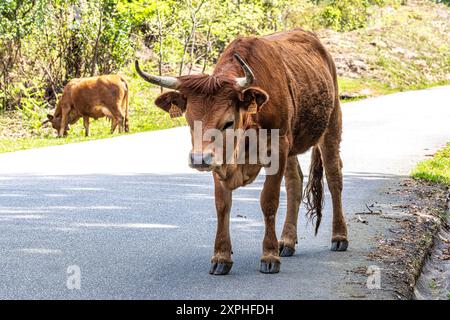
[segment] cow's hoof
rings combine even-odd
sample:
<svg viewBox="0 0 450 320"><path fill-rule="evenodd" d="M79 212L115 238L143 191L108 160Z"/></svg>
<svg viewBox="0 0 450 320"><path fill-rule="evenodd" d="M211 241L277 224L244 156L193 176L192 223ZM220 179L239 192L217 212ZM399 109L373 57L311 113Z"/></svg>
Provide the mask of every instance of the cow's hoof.
<svg viewBox="0 0 450 320"><path fill-rule="evenodd" d="M280 273L279 272L281 263L276 261L271 261L265 262L267 261L261 261L260 270L261 273L270 274Z"/></svg>
<svg viewBox="0 0 450 320"><path fill-rule="evenodd" d="M280 244L279 249L279 253L280 257L288 257L293 256L295 252L295 248L293 248L286 246L282 244Z"/></svg>
<svg viewBox="0 0 450 320"><path fill-rule="evenodd" d="M331 250L332 251L346 251L348 247L348 241L346 240L342 240L338 241L332 241Z"/></svg>
<svg viewBox="0 0 450 320"><path fill-rule="evenodd" d="M283 257L289 257L294 255L295 253L295 249L288 247L285 246L280 252L280 256Z"/></svg>
<svg viewBox="0 0 450 320"><path fill-rule="evenodd" d="M212 262L211 264L211 268L209 272L212 275L225 275L229 273L232 267L233 263L220 263Z"/></svg>

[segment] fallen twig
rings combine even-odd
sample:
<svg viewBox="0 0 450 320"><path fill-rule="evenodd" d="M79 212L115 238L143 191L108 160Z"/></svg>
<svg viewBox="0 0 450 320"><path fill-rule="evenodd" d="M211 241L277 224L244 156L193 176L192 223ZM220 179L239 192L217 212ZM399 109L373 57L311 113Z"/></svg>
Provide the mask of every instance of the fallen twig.
<svg viewBox="0 0 450 320"><path fill-rule="evenodd" d="M382 210L376 211L372 210L367 204L365 204L366 208L370 211L369 212L365 211L361 212L357 212L354 214L361 215L378 215L383 213Z"/></svg>
<svg viewBox="0 0 450 320"><path fill-rule="evenodd" d="M362 218L360 215L357 215L358 222L360 222L364 224L368 224L368 221L363 219Z"/></svg>

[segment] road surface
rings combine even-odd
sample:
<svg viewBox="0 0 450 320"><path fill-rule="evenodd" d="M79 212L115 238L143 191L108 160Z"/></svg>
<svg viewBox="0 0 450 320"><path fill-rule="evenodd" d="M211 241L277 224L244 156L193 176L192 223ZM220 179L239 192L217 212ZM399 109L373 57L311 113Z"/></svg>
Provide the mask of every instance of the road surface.
<svg viewBox="0 0 450 320"><path fill-rule="evenodd" d="M117 137L112 139L38 149L0 155L0 299L80 299L331 299L365 298L386 299L395 297L390 284L381 282L381 290L370 290L364 285L367 277L352 271L374 264L366 258L381 235L391 226L389 219L373 219L369 225L356 222L355 212L363 211L366 203L389 212L396 196L385 191L395 187L417 162L450 140L450 86L395 94L343 105L344 134L341 148L345 174L343 203L349 225L350 249L346 252L330 252L331 222L330 194L326 194L324 218L317 238L304 216L305 209L301 208L297 255L282 259L281 273L274 275L265 275L258 272L263 236L263 222L259 204L259 195L264 177L259 177L256 182L235 192L232 214L233 269L228 276L217 277L208 274L216 226L211 175L194 172L188 168L187 162L190 140L188 128L182 128ZM277 225L279 235L284 216L286 195L283 189ZM304 174L308 172L308 154L300 157ZM74 288L73 276L80 270L80 289Z"/></svg>

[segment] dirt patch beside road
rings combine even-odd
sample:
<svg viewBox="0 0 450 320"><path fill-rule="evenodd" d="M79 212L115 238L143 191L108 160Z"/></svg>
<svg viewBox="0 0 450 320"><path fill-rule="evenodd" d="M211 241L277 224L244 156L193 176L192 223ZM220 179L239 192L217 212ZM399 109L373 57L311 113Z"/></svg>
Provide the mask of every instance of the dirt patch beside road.
<svg viewBox="0 0 450 320"><path fill-rule="evenodd" d="M447 210L447 200L449 193L448 186L444 186L411 179L404 179L398 188L387 192L398 195L399 203L391 203L392 213L379 215L383 219L392 219L395 223L394 227L390 227L384 235L380 236L377 248L369 254L369 260L377 264L383 265L382 274L382 281L394 289L394 297L401 299L412 299L414 288L425 261L432 247L434 240L444 221Z"/></svg>

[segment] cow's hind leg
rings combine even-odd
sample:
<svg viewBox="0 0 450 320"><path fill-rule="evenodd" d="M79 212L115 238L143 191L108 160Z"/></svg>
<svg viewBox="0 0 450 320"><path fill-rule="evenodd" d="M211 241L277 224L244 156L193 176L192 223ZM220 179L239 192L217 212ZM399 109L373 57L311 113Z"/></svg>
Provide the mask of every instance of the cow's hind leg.
<svg viewBox="0 0 450 320"><path fill-rule="evenodd" d="M124 131L125 118L121 115L123 114L120 114L118 115L117 116L118 125L119 129L119 133L123 133Z"/></svg>
<svg viewBox="0 0 450 320"><path fill-rule="evenodd" d="M113 110L111 110L112 125L111 128L111 134L113 134L118 126L119 126L119 133L122 133L124 128L124 117L120 111L120 108Z"/></svg>
<svg viewBox="0 0 450 320"><path fill-rule="evenodd" d="M90 124L89 117L83 117L83 122L85 130L85 136L88 137L90 136Z"/></svg>
<svg viewBox="0 0 450 320"><path fill-rule="evenodd" d="M119 133L123 133L125 128L126 120L126 118L122 112L122 108L121 104L118 104L117 107L115 114L114 114L117 119L119 127Z"/></svg>
<svg viewBox="0 0 450 320"><path fill-rule="evenodd" d="M129 131L129 104L128 89L123 100L123 108L121 109L124 109L124 130L127 134Z"/></svg>
<svg viewBox="0 0 450 320"><path fill-rule="evenodd" d="M214 249L214 255L211 260L211 265L210 274L219 275L224 275L228 274L232 267L233 263L231 257L232 252L229 228L229 224L232 201L232 191L223 187L215 174L213 174L214 178L215 192L215 201L217 216L217 230Z"/></svg>
<svg viewBox="0 0 450 320"><path fill-rule="evenodd" d="M327 180L328 187L332 197L333 211L332 234L332 240L331 251L346 251L348 246L347 232L347 228L343 212L342 203L343 177L342 170L342 163L339 150L340 146L342 128L341 123L341 112L338 105L331 117L329 126L320 145L321 152Z"/></svg>
<svg viewBox="0 0 450 320"><path fill-rule="evenodd" d="M113 134L114 134L115 131L118 125L118 120L114 117L112 117L111 120L111 128L110 133Z"/></svg>
<svg viewBox="0 0 450 320"><path fill-rule="evenodd" d="M295 246L297 242L297 226L299 207L302 200L302 195L303 175L298 160L297 156L292 156L288 158L288 160L285 175L285 181L287 196L287 211L281 239L279 242L279 246L280 256L283 257L292 256L295 252Z"/></svg>

